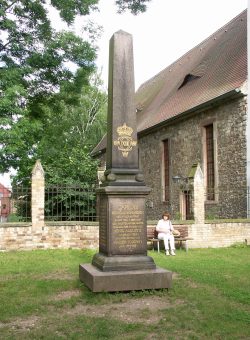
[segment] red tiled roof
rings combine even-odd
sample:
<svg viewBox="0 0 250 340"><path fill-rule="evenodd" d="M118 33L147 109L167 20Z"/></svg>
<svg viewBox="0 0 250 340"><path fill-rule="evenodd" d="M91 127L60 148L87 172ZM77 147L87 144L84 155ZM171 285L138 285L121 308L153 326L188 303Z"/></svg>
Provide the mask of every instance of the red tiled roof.
<svg viewBox="0 0 250 340"><path fill-rule="evenodd" d="M140 110L137 115L138 128L138 132L141 132L189 110L214 99L222 95L238 88L244 83L247 77L247 9L235 18L201 43L187 53L174 63L146 82L139 88L136 94L136 100L137 106ZM185 78L191 80L181 87Z"/></svg>
<svg viewBox="0 0 250 340"><path fill-rule="evenodd" d="M0 193L2 193L4 198L5 197L7 196L5 195L9 195L10 192L11 194L11 190L3 185L4 184L0 183Z"/></svg>
<svg viewBox="0 0 250 340"><path fill-rule="evenodd" d="M240 14L201 43L188 52L175 62L140 86L135 95L136 107L139 109L137 113L137 131L142 132L159 124L166 122L170 119L202 105L241 87L247 79L247 9ZM92 154L96 154L106 148L106 138L105 135L93 151Z"/></svg>

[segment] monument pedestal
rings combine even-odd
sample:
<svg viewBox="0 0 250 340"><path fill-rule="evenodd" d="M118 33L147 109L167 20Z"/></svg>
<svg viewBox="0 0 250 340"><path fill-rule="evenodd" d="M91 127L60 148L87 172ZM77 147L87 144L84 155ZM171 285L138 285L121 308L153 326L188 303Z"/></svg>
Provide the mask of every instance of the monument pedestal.
<svg viewBox="0 0 250 340"><path fill-rule="evenodd" d="M152 289L171 288L172 282L172 272L161 268L156 267L153 257L147 256L147 237L145 211L145 199L148 194L150 189L145 186L134 186L107 186L97 190L100 204L99 209L99 253L95 254L92 260L92 264L80 264L79 269L79 276L81 281L94 292L99 292L103 291L108 292Z"/></svg>
<svg viewBox="0 0 250 340"><path fill-rule="evenodd" d="M152 289L171 288L172 282L172 272L156 267L155 269L141 270L119 271L114 271L104 272L100 270L91 264L84 264L79 266L79 273L80 279L91 291L96 292L107 292L124 291L139 290Z"/></svg>

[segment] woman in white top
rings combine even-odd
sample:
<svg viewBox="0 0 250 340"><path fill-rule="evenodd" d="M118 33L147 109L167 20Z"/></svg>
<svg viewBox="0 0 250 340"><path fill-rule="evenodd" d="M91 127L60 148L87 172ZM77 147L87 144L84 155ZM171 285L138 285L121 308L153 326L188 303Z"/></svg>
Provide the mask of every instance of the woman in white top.
<svg viewBox="0 0 250 340"><path fill-rule="evenodd" d="M162 216L162 219L158 221L158 223L156 227L156 231L158 232L158 239L160 239L164 240L164 244L166 253L166 255L171 255L175 256L175 245L173 233L174 228L170 220L170 216L169 213L165 212L164 212ZM170 244L170 254L169 251L169 242Z"/></svg>

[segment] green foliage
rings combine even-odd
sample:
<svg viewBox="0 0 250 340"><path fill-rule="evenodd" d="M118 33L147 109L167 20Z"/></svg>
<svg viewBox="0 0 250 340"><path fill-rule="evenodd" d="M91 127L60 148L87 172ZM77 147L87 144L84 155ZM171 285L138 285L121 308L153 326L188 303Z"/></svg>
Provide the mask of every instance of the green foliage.
<svg viewBox="0 0 250 340"><path fill-rule="evenodd" d="M50 220L55 221L96 221L96 198L95 187L90 187L89 183L81 184L72 185L72 183L69 185L50 185L46 186L45 195L45 220L48 221Z"/></svg>
<svg viewBox="0 0 250 340"><path fill-rule="evenodd" d="M51 0L49 5L45 0L2 0L0 11L0 160L0 172L6 172L11 168L17 170L17 175L13 183L25 182L23 178L29 178L31 171L36 159L40 158L45 169L48 177L53 183L57 180L62 181L72 180L83 181L87 180L91 182L96 174L96 162L90 159L89 153L102 134L106 118L105 113L105 96L91 77L95 71L96 47L94 43L99 30L91 23L83 28L90 33L90 42L76 35L70 30L76 16L82 16L87 15L96 10L99 0ZM47 10L52 6L58 11L61 18L68 26L68 30L58 32L52 27ZM140 1L117 1L120 11L129 10L134 14L145 10L144 0Z"/></svg>
<svg viewBox="0 0 250 340"><path fill-rule="evenodd" d="M13 1L7 0L2 2L0 14L0 30L1 34L0 43L0 121L1 128L0 133L0 171L4 172L11 168L19 170L21 178L25 171L25 178L29 174L37 155L37 147L44 133L46 107L56 103L60 99L59 93L66 92L70 103L78 103L78 96L82 86L89 84L89 77L94 69L94 62L96 55L95 48L78 36L69 31L56 32L51 25L48 15L45 1L27 0ZM65 21L70 24L76 15L90 12L95 8L96 0L89 1L72 1L68 2L54 1L55 6ZM68 66L69 62L75 64L78 69L75 73Z"/></svg>
<svg viewBox="0 0 250 340"><path fill-rule="evenodd" d="M1 173L11 167L15 169L26 170L22 176L23 178L30 177L31 171L34 164L33 156L35 156L35 152L38 142L42 135L43 130L42 121L28 117L29 116L25 114L17 120L13 120L9 119L9 126L5 126L5 128L1 129L0 136L1 143L2 147L0 151L0 155L1 163L0 167Z"/></svg>
<svg viewBox="0 0 250 340"><path fill-rule="evenodd" d="M10 214L9 216L8 214L7 222L18 222L22 221L22 217L15 214Z"/></svg>
<svg viewBox="0 0 250 340"><path fill-rule="evenodd" d="M99 1L100 0L77 0L79 1L73 0L68 0L63 2L62 0L51 0L51 4L56 8L59 10L61 18L69 24L71 24L73 21L76 15L86 15L90 14L90 11L93 10L97 9L96 3L97 5Z"/></svg>
<svg viewBox="0 0 250 340"><path fill-rule="evenodd" d="M145 12L147 8L146 2L147 3L151 1L152 0L116 0L116 2L115 2L118 7L118 13L121 13L127 10L136 15L141 12Z"/></svg>
<svg viewBox="0 0 250 340"><path fill-rule="evenodd" d="M178 211L176 212L175 213L173 219L176 221L182 220L182 214Z"/></svg>
<svg viewBox="0 0 250 340"><path fill-rule="evenodd" d="M219 216L218 207L215 206L211 206L206 208L205 217L206 220L215 220L219 218Z"/></svg>
<svg viewBox="0 0 250 340"><path fill-rule="evenodd" d="M71 61L81 68L85 76L82 79L82 83L86 82L90 73L93 69L93 64L95 57L95 49L87 42L81 38L76 36L71 32L57 32L52 29L45 5L45 1L32 1L28 0L12 1L8 0L3 2L2 11L0 14L0 22L1 36L0 45L1 67L1 93L5 105L1 108L0 115L10 115L22 113L21 109L26 109L31 114L41 114L39 106L47 100L47 96L55 93L64 82L74 82L79 75L72 72L66 65L67 62ZM57 7L61 13L65 10L70 10L75 0L71 4L60 2ZM78 11L74 9L74 16L82 11L79 7ZM89 1L88 8L92 6Z"/></svg>
<svg viewBox="0 0 250 340"><path fill-rule="evenodd" d="M67 96L65 102L61 93L58 94L57 106L53 105L43 108L45 113L43 119L28 119L37 124L33 130L36 140L33 141L31 131L25 131L25 116L18 121L19 128L22 123L24 127L19 131L24 133L23 139L27 138L27 142L30 142L30 151L28 155L23 152L22 163L19 162L19 170L13 181L14 184L24 183L29 186L31 170L34 165L34 158L40 158L46 175L46 184L55 185L55 190L49 194L46 193L46 204L45 208L46 220L92 220L96 217L95 207L95 195L88 193L89 190L93 191L92 185L96 182L97 168L97 161L90 158L90 152L104 133L106 118L106 104L107 96L99 88L99 78L96 74L91 81L91 85L83 87L79 97L79 104L74 106L67 104ZM19 201L18 209L20 210L21 206Z"/></svg>
<svg viewBox="0 0 250 340"><path fill-rule="evenodd" d="M247 248L248 246L245 241L244 243L242 242L237 242L232 245L230 246L233 248Z"/></svg>
<svg viewBox="0 0 250 340"><path fill-rule="evenodd" d="M106 109L107 95L100 90L100 80L98 75L94 75L91 81L91 85L82 87L79 97L79 101L78 105L73 106L67 103L67 96L66 102L62 100L63 94L59 94L60 100L57 101L57 106L46 107L46 116L44 120L43 134L36 152L38 157L41 161L46 173L46 181L52 184L62 183L66 184L75 183L94 183L96 179L97 169L97 162L91 158L90 153L96 144L97 144L104 133L106 125Z"/></svg>

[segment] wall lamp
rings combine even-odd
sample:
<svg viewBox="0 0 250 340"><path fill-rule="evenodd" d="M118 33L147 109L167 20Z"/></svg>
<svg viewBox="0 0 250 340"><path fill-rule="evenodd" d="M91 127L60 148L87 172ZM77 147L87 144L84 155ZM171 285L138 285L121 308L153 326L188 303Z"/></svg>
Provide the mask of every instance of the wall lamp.
<svg viewBox="0 0 250 340"><path fill-rule="evenodd" d="M180 175L177 175L172 177L173 182L177 184L181 184L188 183L189 179L189 177L185 177Z"/></svg>

